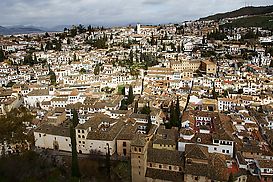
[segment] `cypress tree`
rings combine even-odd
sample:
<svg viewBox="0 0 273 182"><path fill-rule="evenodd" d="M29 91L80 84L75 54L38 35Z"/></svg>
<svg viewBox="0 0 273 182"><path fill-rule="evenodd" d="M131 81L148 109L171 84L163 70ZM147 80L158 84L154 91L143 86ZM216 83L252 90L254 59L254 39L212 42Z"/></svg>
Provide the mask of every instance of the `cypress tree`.
<svg viewBox="0 0 273 182"><path fill-rule="evenodd" d="M107 171L108 179L111 179L111 168L110 153L109 144L107 144L108 149L107 147L106 160L106 167Z"/></svg>
<svg viewBox="0 0 273 182"><path fill-rule="evenodd" d="M178 96L177 98L175 111L176 113L175 112L176 116L176 120L177 118L176 122L176 126L180 128L181 126L180 118L181 116L180 106Z"/></svg>
<svg viewBox="0 0 273 182"><path fill-rule="evenodd" d="M49 72L51 84L54 85L56 84L56 75L54 71L50 70L50 72Z"/></svg>
<svg viewBox="0 0 273 182"><path fill-rule="evenodd" d="M34 61L33 59L34 64L37 64L38 62L36 54L34 54Z"/></svg>
<svg viewBox="0 0 273 182"><path fill-rule="evenodd" d="M3 62L5 58L4 52L1 48L0 50L0 62Z"/></svg>
<svg viewBox="0 0 273 182"><path fill-rule="evenodd" d="M232 173L230 173L228 180L228 182L234 182L234 178Z"/></svg>
<svg viewBox="0 0 273 182"><path fill-rule="evenodd" d="M75 179L75 181L80 178L81 174L80 173L78 162L77 150L76 141L76 135L75 128L79 121L78 119L78 115L75 109L71 112L73 113L72 123L70 125L70 134L72 150L72 158L71 175L72 179Z"/></svg>
<svg viewBox="0 0 273 182"><path fill-rule="evenodd" d="M136 101L135 104L134 109L134 113L137 113L138 111L138 101Z"/></svg>
<svg viewBox="0 0 273 182"><path fill-rule="evenodd" d="M174 104L172 101L170 108L170 123L171 127L174 126L176 126L176 114L174 106Z"/></svg>
<svg viewBox="0 0 273 182"><path fill-rule="evenodd" d="M152 126L151 116L149 113L148 117L148 121L146 131L147 135L150 130Z"/></svg>
<svg viewBox="0 0 273 182"><path fill-rule="evenodd" d="M72 111L73 118L72 119L73 127L76 127L79 123L78 114L76 110L74 108Z"/></svg>
<svg viewBox="0 0 273 182"><path fill-rule="evenodd" d="M133 90L132 86L130 84L129 89L128 100L128 104L129 104L133 103L134 99Z"/></svg>
<svg viewBox="0 0 273 182"><path fill-rule="evenodd" d="M100 67L99 64L97 64L94 69L94 73L95 75L99 75L100 71Z"/></svg>
<svg viewBox="0 0 273 182"><path fill-rule="evenodd" d="M130 63L132 64L133 63L134 55L133 51L131 50L129 55Z"/></svg>

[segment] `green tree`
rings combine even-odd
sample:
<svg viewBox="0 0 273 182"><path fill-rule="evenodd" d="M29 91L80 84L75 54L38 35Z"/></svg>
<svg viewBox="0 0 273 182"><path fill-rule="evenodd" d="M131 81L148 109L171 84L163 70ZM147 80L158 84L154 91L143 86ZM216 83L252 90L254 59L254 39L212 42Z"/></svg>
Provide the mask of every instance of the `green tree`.
<svg viewBox="0 0 273 182"><path fill-rule="evenodd" d="M94 73L95 75L99 75L100 73L100 65L98 64L97 63L94 69Z"/></svg>
<svg viewBox="0 0 273 182"><path fill-rule="evenodd" d="M50 72L49 72L51 84L54 85L56 84L56 76L54 71L50 70Z"/></svg>
<svg viewBox="0 0 273 182"><path fill-rule="evenodd" d="M220 31L217 29L216 31L209 33L208 32L207 39L212 40L223 40L227 38L224 32Z"/></svg>
<svg viewBox="0 0 273 182"><path fill-rule="evenodd" d="M83 68L80 68L82 69L78 72L81 74L86 74L87 71Z"/></svg>
<svg viewBox="0 0 273 182"><path fill-rule="evenodd" d="M70 38L67 38L67 44L70 45L71 43L71 42Z"/></svg>
<svg viewBox="0 0 273 182"><path fill-rule="evenodd" d="M73 127L75 127L79 124L78 113L74 108L72 111L73 118L72 119Z"/></svg>
<svg viewBox="0 0 273 182"><path fill-rule="evenodd" d="M45 34L46 39L47 37L51 37L50 36L47 31Z"/></svg>
<svg viewBox="0 0 273 182"><path fill-rule="evenodd" d="M78 124L79 122L78 115L77 111L73 109L72 112L73 115L72 122L70 125L70 134L72 150L72 158L71 173L71 177L75 179L79 179L81 176L78 163L77 147L76 140L76 133L75 128Z"/></svg>
<svg viewBox="0 0 273 182"><path fill-rule="evenodd" d="M44 51L44 46L41 42L40 49L42 51Z"/></svg>
<svg viewBox="0 0 273 182"><path fill-rule="evenodd" d="M173 52L176 52L176 47L174 43L169 44L171 45L171 48Z"/></svg>
<svg viewBox="0 0 273 182"><path fill-rule="evenodd" d="M34 56L33 63L36 64L38 63L37 57L35 53Z"/></svg>
<svg viewBox="0 0 273 182"><path fill-rule="evenodd" d="M123 85L119 85L118 88L118 94L121 95L125 95L125 87Z"/></svg>
<svg viewBox="0 0 273 182"><path fill-rule="evenodd" d="M234 178L233 173L230 173L228 180L228 182L234 182Z"/></svg>
<svg viewBox="0 0 273 182"><path fill-rule="evenodd" d="M149 106L145 105L141 110L141 112L140 110L141 114L145 114L149 115L151 112L151 110Z"/></svg>
<svg viewBox="0 0 273 182"><path fill-rule="evenodd" d="M81 24L80 23L77 27L77 32L78 30L79 34L81 34L85 32L86 32L86 31L85 27Z"/></svg>
<svg viewBox="0 0 273 182"><path fill-rule="evenodd" d="M29 136L25 134L27 132L26 127L24 124L26 121L26 123L31 122L33 118L34 118L26 108L22 107L16 109L12 109L11 111L6 113L6 115L0 116L0 143L6 142L9 143L24 143L27 139L27 141L31 142L31 138L27 137Z"/></svg>
<svg viewBox="0 0 273 182"><path fill-rule="evenodd" d="M178 120L176 110L174 106L174 104L172 101L170 108L170 125L173 127L177 127L178 125Z"/></svg>
<svg viewBox="0 0 273 182"><path fill-rule="evenodd" d="M120 106L119 110L128 110L127 102L124 98L121 102L121 106Z"/></svg>
<svg viewBox="0 0 273 182"><path fill-rule="evenodd" d="M3 62L5 58L5 55L3 50L1 48L0 51L0 62Z"/></svg>
<svg viewBox="0 0 273 182"><path fill-rule="evenodd" d="M76 62L77 58L75 52L73 55L73 62ZM72 61L70 59L68 63L70 65Z"/></svg>
<svg viewBox="0 0 273 182"><path fill-rule="evenodd" d="M134 112L135 113L139 112L138 111L138 101L135 101Z"/></svg>
<svg viewBox="0 0 273 182"><path fill-rule="evenodd" d="M176 105L175 109L176 119L177 119L176 123L176 127L182 128L181 127L181 121L180 123L181 114L180 107L179 98L177 97Z"/></svg>
<svg viewBox="0 0 273 182"><path fill-rule="evenodd" d="M129 54L129 57L130 63L133 63L134 58L134 54L132 50L131 50Z"/></svg>
<svg viewBox="0 0 273 182"><path fill-rule="evenodd" d="M24 57L23 63L24 65L28 65L32 66L37 63L35 61L33 58L31 53L30 53L25 56Z"/></svg>
<svg viewBox="0 0 273 182"><path fill-rule="evenodd" d="M71 37L75 37L77 34L77 27L73 26L70 30L69 32Z"/></svg>
<svg viewBox="0 0 273 182"><path fill-rule="evenodd" d="M151 116L149 113L148 118L148 120L146 130L147 135L148 133L152 127L152 123Z"/></svg>
<svg viewBox="0 0 273 182"><path fill-rule="evenodd" d="M129 87L128 100L128 104L132 104L134 100L133 89L131 85Z"/></svg>
<svg viewBox="0 0 273 182"><path fill-rule="evenodd" d="M218 98L218 94L215 89L215 82L213 82L213 88L212 93L213 99L217 99Z"/></svg>
<svg viewBox="0 0 273 182"><path fill-rule="evenodd" d="M106 161L106 166L108 179L111 179L111 165L110 154L110 150L109 145L107 142L107 146Z"/></svg>
<svg viewBox="0 0 273 182"><path fill-rule="evenodd" d="M269 67L271 67L272 69L273 65L273 60L271 60Z"/></svg>

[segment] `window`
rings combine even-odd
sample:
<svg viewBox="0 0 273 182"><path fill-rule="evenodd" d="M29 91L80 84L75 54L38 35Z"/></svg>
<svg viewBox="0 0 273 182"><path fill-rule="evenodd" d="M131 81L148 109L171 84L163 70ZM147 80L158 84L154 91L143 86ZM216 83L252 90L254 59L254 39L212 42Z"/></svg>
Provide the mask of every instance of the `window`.
<svg viewBox="0 0 273 182"><path fill-rule="evenodd" d="M150 163L150 167L152 167L152 163Z"/></svg>
<svg viewBox="0 0 273 182"><path fill-rule="evenodd" d="M78 138L81 138L81 135L78 135Z"/></svg>
<svg viewBox="0 0 273 182"><path fill-rule="evenodd" d="M169 170L172 170L172 166L169 166Z"/></svg>
<svg viewBox="0 0 273 182"><path fill-rule="evenodd" d="M78 142L81 143L81 141Z"/></svg>
<svg viewBox="0 0 273 182"><path fill-rule="evenodd" d="M126 147L126 142L123 142L123 147Z"/></svg>
<svg viewBox="0 0 273 182"><path fill-rule="evenodd" d="M41 137L41 134L39 134L39 137Z"/></svg>
<svg viewBox="0 0 273 182"><path fill-rule="evenodd" d="M136 146L134 149L135 153L137 150Z"/></svg>
<svg viewBox="0 0 273 182"><path fill-rule="evenodd" d="M196 175L195 180L198 180L198 176L197 177Z"/></svg>
<svg viewBox="0 0 273 182"><path fill-rule="evenodd" d="M68 141L68 139L64 139L67 141Z"/></svg>
<svg viewBox="0 0 273 182"><path fill-rule="evenodd" d="M162 167L162 165L159 165L160 170Z"/></svg>
<svg viewBox="0 0 273 182"><path fill-rule="evenodd" d="M215 146L214 148L215 152L217 149Z"/></svg>
<svg viewBox="0 0 273 182"><path fill-rule="evenodd" d="M82 130L82 133L84 133L84 130Z"/></svg>
<svg viewBox="0 0 273 182"><path fill-rule="evenodd" d="M226 150L226 153L229 153L229 150Z"/></svg>
<svg viewBox="0 0 273 182"><path fill-rule="evenodd" d="M139 152L141 152L141 148L139 148Z"/></svg>
<svg viewBox="0 0 273 182"><path fill-rule="evenodd" d="M225 150L222 150L222 153L225 153Z"/></svg>
<svg viewBox="0 0 273 182"><path fill-rule="evenodd" d="M85 144L85 141L82 141L82 144Z"/></svg>
<svg viewBox="0 0 273 182"><path fill-rule="evenodd" d="M83 136L82 134L82 138L85 138L84 134Z"/></svg>

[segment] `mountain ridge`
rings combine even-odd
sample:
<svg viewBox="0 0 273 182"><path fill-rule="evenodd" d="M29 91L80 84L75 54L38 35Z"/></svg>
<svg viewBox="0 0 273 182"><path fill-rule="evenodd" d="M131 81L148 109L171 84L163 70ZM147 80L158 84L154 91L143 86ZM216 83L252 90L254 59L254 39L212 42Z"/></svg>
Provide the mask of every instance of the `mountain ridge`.
<svg viewBox="0 0 273 182"><path fill-rule="evenodd" d="M269 5L271 6L261 6L257 7L251 6L245 7L232 11L224 13L219 13L205 17L199 19L200 21L213 20L218 20L228 18L233 18L243 16L258 15L262 15L266 14L271 13L273 12L273 5Z"/></svg>
<svg viewBox="0 0 273 182"><path fill-rule="evenodd" d="M8 35L23 34L36 33L40 33L45 32L45 31L39 28L38 28L31 26L16 26L8 27L0 26L0 35Z"/></svg>

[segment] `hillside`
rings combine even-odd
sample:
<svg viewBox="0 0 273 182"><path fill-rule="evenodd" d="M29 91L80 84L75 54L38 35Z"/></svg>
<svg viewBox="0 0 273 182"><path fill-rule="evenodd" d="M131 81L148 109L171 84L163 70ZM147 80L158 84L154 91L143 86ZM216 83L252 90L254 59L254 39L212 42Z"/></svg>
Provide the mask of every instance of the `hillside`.
<svg viewBox="0 0 273 182"><path fill-rule="evenodd" d="M210 20L218 20L226 18L231 18L243 16L250 15L262 15L266 14L271 13L273 12L273 5L269 6L253 7L244 7L234 11L225 13L221 13L209 16L204 18L200 18L201 21Z"/></svg>
<svg viewBox="0 0 273 182"><path fill-rule="evenodd" d="M266 29L273 29L273 15L259 15L257 16L252 16L241 18L236 19L231 22L232 23L227 23L221 26L226 27L246 27L244 28L253 27L260 27Z"/></svg>
<svg viewBox="0 0 273 182"><path fill-rule="evenodd" d="M11 27L6 27L0 26L0 35L8 35L21 34L36 33L44 32L44 31L38 28L32 27L21 26Z"/></svg>

